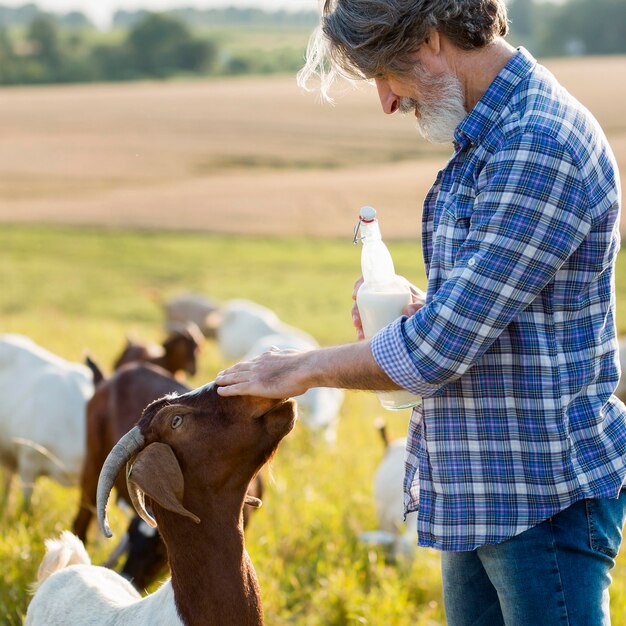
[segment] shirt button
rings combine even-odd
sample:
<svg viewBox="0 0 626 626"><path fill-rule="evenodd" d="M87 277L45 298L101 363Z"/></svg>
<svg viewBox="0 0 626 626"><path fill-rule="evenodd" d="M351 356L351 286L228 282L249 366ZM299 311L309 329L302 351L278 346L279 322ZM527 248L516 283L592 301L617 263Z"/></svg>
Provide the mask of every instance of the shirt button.
<svg viewBox="0 0 626 626"><path fill-rule="evenodd" d="M472 267L474 266L476 262L475 258L470 258L468 262L468 266Z"/></svg>

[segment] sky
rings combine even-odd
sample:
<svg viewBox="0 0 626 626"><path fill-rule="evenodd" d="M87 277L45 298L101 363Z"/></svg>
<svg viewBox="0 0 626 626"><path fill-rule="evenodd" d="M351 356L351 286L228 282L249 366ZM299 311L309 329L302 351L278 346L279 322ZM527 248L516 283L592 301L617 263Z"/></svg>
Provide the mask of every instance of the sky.
<svg viewBox="0 0 626 626"><path fill-rule="evenodd" d="M0 5L7 6L21 6L31 1L43 10L54 12L65 13L75 10L81 11L100 27L107 27L110 23L112 16L116 10L131 10L144 9L156 11L180 7L190 7L202 9L216 7L232 6L261 8L267 10L279 9L300 10L315 10L319 7L318 0L0 0Z"/></svg>

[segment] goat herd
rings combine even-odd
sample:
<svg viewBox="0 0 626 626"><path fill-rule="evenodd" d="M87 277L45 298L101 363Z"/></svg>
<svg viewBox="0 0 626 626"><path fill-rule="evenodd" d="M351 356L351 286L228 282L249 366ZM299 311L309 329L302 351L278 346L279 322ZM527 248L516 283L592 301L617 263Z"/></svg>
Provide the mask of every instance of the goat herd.
<svg viewBox="0 0 626 626"><path fill-rule="evenodd" d="M86 364L67 362L21 335L0 335L0 460L6 473L2 506L6 505L14 473L21 479L24 508L29 509L33 485L39 476L48 476L64 485L79 485L82 492L71 532L46 543L47 551L39 570L36 591L27 612L25 625L110 624L263 625L263 611L254 569L244 546L244 527L253 508L260 506L263 488L259 470L274 453L281 439L292 429L298 412L301 423L331 443L335 441L337 421L344 396L340 389L316 388L293 400L276 401L250 397L220 397L211 383L193 391L176 377L182 373L196 374L196 359L206 337L215 340L224 361L252 358L273 346L309 351L318 345L312 336L281 321L272 311L248 300L233 300L220 307L200 296L184 295L164 305L168 336L159 348L129 341L114 366L114 373L106 378L97 363L87 356ZM383 427L381 431L388 449L373 482L381 531L364 535L363 540L393 542L398 553L412 554L415 533L401 534L404 441L387 442ZM131 503L137 513L104 567L92 566L84 545L94 511L105 534L111 535L106 514L108 498L114 486L119 502ZM140 594L168 565L172 576L155 592L144 597ZM124 556L121 575L110 569Z"/></svg>

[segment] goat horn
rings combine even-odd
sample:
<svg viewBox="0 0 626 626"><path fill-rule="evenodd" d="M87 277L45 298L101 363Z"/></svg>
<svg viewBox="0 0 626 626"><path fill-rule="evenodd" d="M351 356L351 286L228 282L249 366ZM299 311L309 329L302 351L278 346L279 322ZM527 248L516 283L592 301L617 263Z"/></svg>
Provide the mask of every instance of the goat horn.
<svg viewBox="0 0 626 626"><path fill-rule="evenodd" d="M145 446L145 439L139 428L136 426L122 437L110 452L102 468L99 479L97 489L97 512L99 524L104 535L109 538L112 537L112 532L108 523L107 514L107 507L109 496L118 475L129 459Z"/></svg>

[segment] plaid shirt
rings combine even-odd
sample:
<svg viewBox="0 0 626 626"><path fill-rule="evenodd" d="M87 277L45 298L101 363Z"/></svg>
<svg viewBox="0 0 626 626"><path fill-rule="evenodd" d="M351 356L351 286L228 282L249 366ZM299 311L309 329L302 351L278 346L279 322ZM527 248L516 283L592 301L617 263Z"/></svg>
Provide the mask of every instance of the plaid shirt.
<svg viewBox="0 0 626 626"><path fill-rule="evenodd" d="M455 151L426 197L423 218L423 247L428 284L426 305L411 317L398 319L372 338L372 352L377 362L396 383L423 397L423 404L412 413L407 446L406 511L418 510L418 544L446 550L472 550L481 545L501 542L535 525L582 498L615 497L626 476L626 407L613 394L620 376L615 323L614 263L619 249L619 179L615 160L597 121L522 48L504 68L455 132Z"/></svg>

